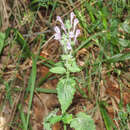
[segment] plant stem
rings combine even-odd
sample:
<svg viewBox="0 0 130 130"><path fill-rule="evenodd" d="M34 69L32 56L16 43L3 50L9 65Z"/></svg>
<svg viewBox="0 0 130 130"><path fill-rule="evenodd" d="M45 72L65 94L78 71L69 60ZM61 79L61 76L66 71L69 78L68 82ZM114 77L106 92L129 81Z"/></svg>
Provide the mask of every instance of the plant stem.
<svg viewBox="0 0 130 130"><path fill-rule="evenodd" d="M70 72L67 66L67 70L66 75L68 81L70 74ZM68 64L69 59L66 60L66 64L68 67L69 62Z"/></svg>
<svg viewBox="0 0 130 130"><path fill-rule="evenodd" d="M64 130L67 130L67 128L65 124L64 126Z"/></svg>

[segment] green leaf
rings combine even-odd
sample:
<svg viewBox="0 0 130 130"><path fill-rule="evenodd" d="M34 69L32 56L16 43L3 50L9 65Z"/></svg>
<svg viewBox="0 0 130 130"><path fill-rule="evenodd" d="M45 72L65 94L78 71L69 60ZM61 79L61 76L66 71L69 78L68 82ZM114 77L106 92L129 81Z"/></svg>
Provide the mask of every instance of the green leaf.
<svg viewBox="0 0 130 130"><path fill-rule="evenodd" d="M62 79L58 82L57 89L58 99L61 105L62 113L62 114L65 113L68 108L72 102L72 100L76 90L75 87L76 83L75 80L74 80L70 78L68 79Z"/></svg>
<svg viewBox="0 0 130 130"><path fill-rule="evenodd" d="M0 55L1 55L4 45L4 41L6 36L5 33L0 32Z"/></svg>
<svg viewBox="0 0 130 130"><path fill-rule="evenodd" d="M92 118L91 117L91 116L84 114L86 113L81 112L76 115L77 118L74 118L71 123L70 126L71 128L75 128L75 130L96 130L94 122Z"/></svg>
<svg viewBox="0 0 130 130"><path fill-rule="evenodd" d="M16 41L17 39L18 45L19 43L23 51L22 57L27 58L25 57L30 57L32 54L26 41L19 31L16 29L14 29L15 35L17 36Z"/></svg>
<svg viewBox="0 0 130 130"><path fill-rule="evenodd" d="M127 111L130 115L130 103L128 104L127 105Z"/></svg>
<svg viewBox="0 0 130 130"><path fill-rule="evenodd" d="M108 59L107 62L111 63L114 62L122 61L129 60L130 58L130 53L128 52L129 53L119 54L115 55Z"/></svg>
<svg viewBox="0 0 130 130"><path fill-rule="evenodd" d="M55 66L58 67L63 67L63 62L62 61L60 62L55 63Z"/></svg>
<svg viewBox="0 0 130 130"><path fill-rule="evenodd" d="M49 121L52 125L62 120L62 116L60 116L56 115L56 116L50 118Z"/></svg>
<svg viewBox="0 0 130 130"><path fill-rule="evenodd" d="M43 123L44 127L45 130L52 130L51 127L52 124L57 122L53 122L55 121L53 120L56 116L57 120L56 118L56 121L59 121L59 117L57 118L56 115L57 117L56 113L58 112L58 109L55 109L55 110L49 113L45 118Z"/></svg>
<svg viewBox="0 0 130 130"><path fill-rule="evenodd" d="M75 61L74 62L73 60L72 65L71 65L67 68L71 71L69 72L80 72L81 71L79 67L77 65Z"/></svg>
<svg viewBox="0 0 130 130"><path fill-rule="evenodd" d="M70 55L63 55L61 56L62 60L66 60L65 61L69 59L72 59L72 56Z"/></svg>
<svg viewBox="0 0 130 130"><path fill-rule="evenodd" d="M67 70L63 67L54 67L50 69L50 72L58 74L64 74L66 71Z"/></svg>
<svg viewBox="0 0 130 130"><path fill-rule="evenodd" d="M105 15L104 16L104 11L102 12L103 11L99 11L99 13L101 16L103 25L106 30L108 27L107 21Z"/></svg>
<svg viewBox="0 0 130 130"><path fill-rule="evenodd" d="M67 61L69 62L65 63L66 68L71 72L80 72L81 71L79 67L77 66L76 59L74 58L70 55L62 55L62 59Z"/></svg>
<svg viewBox="0 0 130 130"><path fill-rule="evenodd" d="M51 128L51 124L49 123L45 123L44 125L44 129L47 130L53 130Z"/></svg>
<svg viewBox="0 0 130 130"><path fill-rule="evenodd" d="M129 19L125 20L126 21L122 24L122 28L125 32L130 33L130 19Z"/></svg>
<svg viewBox="0 0 130 130"><path fill-rule="evenodd" d="M65 114L62 118L62 122L63 120L64 124L70 124L70 122L71 122L73 118L72 119L72 114Z"/></svg>
<svg viewBox="0 0 130 130"><path fill-rule="evenodd" d="M127 47L130 43L130 41L120 38L119 39L119 44L123 47Z"/></svg>

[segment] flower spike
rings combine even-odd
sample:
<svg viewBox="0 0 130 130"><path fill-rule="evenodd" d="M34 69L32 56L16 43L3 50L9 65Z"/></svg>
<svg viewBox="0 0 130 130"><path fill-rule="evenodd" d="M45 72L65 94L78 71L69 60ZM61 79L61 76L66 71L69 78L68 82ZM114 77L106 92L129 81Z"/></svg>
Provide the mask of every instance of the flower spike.
<svg viewBox="0 0 130 130"><path fill-rule="evenodd" d="M72 11L70 15L70 19L68 22L67 20L65 24L64 24L60 16L57 16L57 21L60 22L61 27L60 29L57 25L54 29L55 33L54 35L55 37L54 39L58 40L63 47L63 50L66 52L64 53L68 52L67 53L72 51L73 48L72 48L75 43L77 42L77 38L80 34L80 30L78 28L76 31L77 25L79 22L77 18L75 18L75 15Z"/></svg>

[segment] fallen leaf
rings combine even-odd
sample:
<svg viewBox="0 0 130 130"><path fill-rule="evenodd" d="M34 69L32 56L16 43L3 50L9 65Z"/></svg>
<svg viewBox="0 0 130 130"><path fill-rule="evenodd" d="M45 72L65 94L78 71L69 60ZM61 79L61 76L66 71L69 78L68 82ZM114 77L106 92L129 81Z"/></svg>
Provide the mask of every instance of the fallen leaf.
<svg viewBox="0 0 130 130"><path fill-rule="evenodd" d="M129 103L130 103L130 92L125 92L123 93L123 97L124 105L125 105Z"/></svg>

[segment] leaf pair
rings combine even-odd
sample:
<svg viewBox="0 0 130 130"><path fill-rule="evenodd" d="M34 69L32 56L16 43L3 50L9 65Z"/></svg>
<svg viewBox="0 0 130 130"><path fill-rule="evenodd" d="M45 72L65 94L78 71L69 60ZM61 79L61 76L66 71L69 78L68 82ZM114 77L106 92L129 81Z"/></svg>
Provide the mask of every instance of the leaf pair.
<svg viewBox="0 0 130 130"><path fill-rule="evenodd" d="M68 63L65 65L67 69L71 72L80 72L80 69L77 65L75 60L72 62ZM62 66L57 66L52 68L51 67L50 72L58 74L64 74L68 71Z"/></svg>
<svg viewBox="0 0 130 130"><path fill-rule="evenodd" d="M59 116L60 115L56 115L57 109L54 111L53 111L45 118L44 125L45 130L53 130L51 129L51 125L52 125L60 121L63 121L65 125L66 124L70 124L70 127L75 129L76 130L96 130L96 129L93 119L91 118L92 117L82 112L78 113L76 116L76 118L74 118L73 119L72 114L67 114Z"/></svg>

